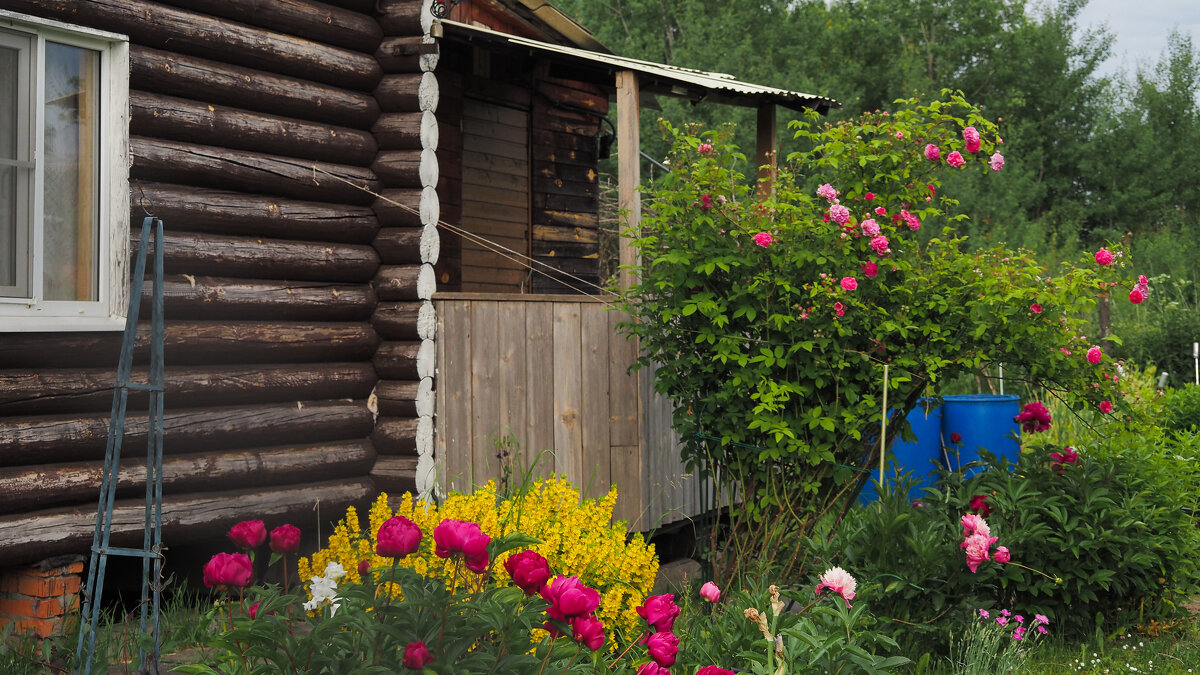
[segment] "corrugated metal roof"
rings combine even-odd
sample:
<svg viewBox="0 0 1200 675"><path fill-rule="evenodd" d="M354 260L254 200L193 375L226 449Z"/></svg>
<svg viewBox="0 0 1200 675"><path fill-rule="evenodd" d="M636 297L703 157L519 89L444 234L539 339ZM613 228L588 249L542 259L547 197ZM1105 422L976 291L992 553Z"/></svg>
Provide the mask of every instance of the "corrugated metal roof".
<svg viewBox="0 0 1200 675"><path fill-rule="evenodd" d="M484 41L518 51L525 50L581 68L612 73L627 70L638 72L641 85L657 93L688 98L697 103L707 100L743 106L756 106L761 103L770 102L793 109L813 108L823 113L841 104L832 98L739 81L732 75L691 69L548 43L449 20L442 20L436 23L442 27L444 35Z"/></svg>

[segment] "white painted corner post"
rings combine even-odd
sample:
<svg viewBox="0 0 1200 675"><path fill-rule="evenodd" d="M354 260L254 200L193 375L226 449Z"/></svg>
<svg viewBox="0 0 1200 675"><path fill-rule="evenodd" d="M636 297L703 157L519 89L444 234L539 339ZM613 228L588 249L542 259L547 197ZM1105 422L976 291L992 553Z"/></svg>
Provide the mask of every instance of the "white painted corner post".
<svg viewBox="0 0 1200 675"><path fill-rule="evenodd" d="M421 266L418 277L417 292L420 302L417 326L421 344L417 355L418 387L415 404L418 420L416 435L417 464L415 474L415 484L419 497L426 500L439 491L435 450L435 391L437 322L432 297L436 289L436 276L433 270L440 256L440 239L438 229L440 206L437 190L439 168L436 154L439 140L436 115L440 94L435 71L438 63L437 52L431 49L420 58L421 79L418 89L418 100L422 118L420 134L422 148L419 174L422 186L419 213L422 229L419 247ZM435 43L431 5L423 3L420 18L423 44L431 45Z"/></svg>

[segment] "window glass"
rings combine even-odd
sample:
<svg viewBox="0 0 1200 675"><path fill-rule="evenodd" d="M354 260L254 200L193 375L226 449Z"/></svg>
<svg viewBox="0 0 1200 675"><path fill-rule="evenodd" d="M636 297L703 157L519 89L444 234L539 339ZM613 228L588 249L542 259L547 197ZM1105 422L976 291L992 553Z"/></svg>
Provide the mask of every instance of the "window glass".
<svg viewBox="0 0 1200 675"><path fill-rule="evenodd" d="M99 88L99 53L92 50L47 41L45 80L45 149L43 247L43 291L45 300L96 300L98 296L98 176L95 167L98 156Z"/></svg>
<svg viewBox="0 0 1200 675"><path fill-rule="evenodd" d="M17 166L0 160L0 286L16 286L17 280ZM19 50L0 46L0 159L14 162L19 159L17 155L18 111L20 97L19 82Z"/></svg>

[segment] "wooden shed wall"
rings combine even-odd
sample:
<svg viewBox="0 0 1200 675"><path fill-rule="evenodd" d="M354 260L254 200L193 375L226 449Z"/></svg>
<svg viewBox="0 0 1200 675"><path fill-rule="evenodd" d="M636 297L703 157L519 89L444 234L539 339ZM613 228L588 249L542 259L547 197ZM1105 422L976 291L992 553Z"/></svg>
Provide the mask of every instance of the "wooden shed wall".
<svg viewBox="0 0 1200 675"><path fill-rule="evenodd" d="M4 9L126 34L131 42L131 188L166 224L166 438L164 527L166 540L218 535L240 518L312 524L318 499L328 515L374 493L371 473L400 485L412 485L422 386L419 355L423 335L432 340L432 314L422 308L420 245L431 246L422 218L374 200L357 187L370 187L416 208L436 209L421 132L432 124L416 94L423 83L420 2L381 1L377 18L375 0L233 2L226 0L3 0ZM120 333L10 333L0 335L0 566L15 565L60 553L85 551L90 540ZM145 407L134 397L117 508L116 540L128 542L141 527L138 455L144 453ZM142 325L138 372L144 374L146 327Z"/></svg>

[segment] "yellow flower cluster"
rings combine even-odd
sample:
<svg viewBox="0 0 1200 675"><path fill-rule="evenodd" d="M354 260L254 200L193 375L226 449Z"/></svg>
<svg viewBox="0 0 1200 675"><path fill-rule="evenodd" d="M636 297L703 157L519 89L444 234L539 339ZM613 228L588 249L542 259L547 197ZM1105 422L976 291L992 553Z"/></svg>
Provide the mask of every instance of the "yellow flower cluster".
<svg viewBox="0 0 1200 675"><path fill-rule="evenodd" d="M528 491L500 501L493 481L471 494L449 496L440 507L414 498L410 493L403 494L393 512L386 494L381 494L370 509L368 533L359 535L357 514L352 507L329 539L329 546L313 555L312 560L300 559L300 575L307 581L314 574L321 574L329 561L340 562L354 582L358 581L357 568L359 561L368 560L372 567L389 567L394 561L374 554L376 534L383 522L394 515L403 515L417 524L424 534L418 553L394 562L428 577L444 579L448 586L453 583L454 562L434 557L433 530L443 518L477 522L483 532L495 538L518 531L541 541L530 548L547 558L553 574L574 575L601 593L601 603L595 615L605 624L609 649L638 637L640 617L635 612L651 590L659 564L652 545L647 545L640 533L627 538L624 522L612 523L612 513L618 495L615 487L601 499L582 499L579 491L563 478L554 477L536 482ZM492 562L491 582L504 586L512 582L504 564L510 554L506 552ZM467 575L481 584L484 579Z"/></svg>

